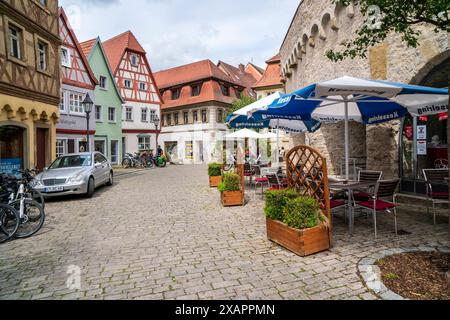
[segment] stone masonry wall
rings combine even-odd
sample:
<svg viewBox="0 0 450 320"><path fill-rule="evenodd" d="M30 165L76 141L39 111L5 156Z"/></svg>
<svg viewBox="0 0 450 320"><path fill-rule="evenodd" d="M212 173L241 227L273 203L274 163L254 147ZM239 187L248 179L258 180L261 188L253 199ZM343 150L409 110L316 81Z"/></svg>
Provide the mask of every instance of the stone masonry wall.
<svg viewBox="0 0 450 320"><path fill-rule="evenodd" d="M286 81L286 91L291 92L309 84L332 79L346 75L363 78L384 79L408 83L417 82L417 77L432 66L450 55L448 33L435 33L432 27L423 25L418 27L421 32L420 45L417 49L408 48L396 34L390 37L388 42L371 49L367 59L346 60L338 63L331 62L324 54L330 49L339 49L342 42L354 36L365 20L357 6L344 7L332 4L331 0L304 0L297 11L280 51L283 77ZM386 178L398 176L399 158L398 146L400 121L393 121L389 124L366 126L352 122L350 129L351 157L367 156L367 169L382 169ZM319 150L328 158L331 173L338 172L344 151L344 135L343 124L324 125L319 132L307 135L306 141Z"/></svg>

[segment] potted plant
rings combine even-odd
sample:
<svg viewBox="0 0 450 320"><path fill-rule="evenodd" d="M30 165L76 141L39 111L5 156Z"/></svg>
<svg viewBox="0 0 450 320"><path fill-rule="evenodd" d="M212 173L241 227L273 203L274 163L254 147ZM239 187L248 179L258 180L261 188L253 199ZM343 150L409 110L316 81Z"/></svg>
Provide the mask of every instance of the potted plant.
<svg viewBox="0 0 450 320"><path fill-rule="evenodd" d="M319 204L315 198L299 196L295 190L285 189L287 190L276 190L266 192L266 205L265 209L267 224L267 235L270 240L301 256L306 256L320 252L329 249L331 244L329 236L329 225L326 217L322 212Z"/></svg>
<svg viewBox="0 0 450 320"><path fill-rule="evenodd" d="M221 182L222 182L222 170L221 172L222 167L221 164L216 163L212 163L208 165L208 173L209 177L210 187L218 187Z"/></svg>
<svg viewBox="0 0 450 320"><path fill-rule="evenodd" d="M241 178L238 174L234 173L225 173L223 176L223 181L219 184L218 189L221 193L221 200L223 206L240 206L244 204L244 195L241 189Z"/></svg>

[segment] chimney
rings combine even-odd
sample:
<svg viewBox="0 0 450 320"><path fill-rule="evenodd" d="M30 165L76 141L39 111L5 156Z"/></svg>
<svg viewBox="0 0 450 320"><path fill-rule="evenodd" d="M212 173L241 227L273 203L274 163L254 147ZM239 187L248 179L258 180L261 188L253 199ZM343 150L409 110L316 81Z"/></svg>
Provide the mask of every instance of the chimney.
<svg viewBox="0 0 450 320"><path fill-rule="evenodd" d="M245 66L243 64L239 64L239 69L243 72L245 72Z"/></svg>

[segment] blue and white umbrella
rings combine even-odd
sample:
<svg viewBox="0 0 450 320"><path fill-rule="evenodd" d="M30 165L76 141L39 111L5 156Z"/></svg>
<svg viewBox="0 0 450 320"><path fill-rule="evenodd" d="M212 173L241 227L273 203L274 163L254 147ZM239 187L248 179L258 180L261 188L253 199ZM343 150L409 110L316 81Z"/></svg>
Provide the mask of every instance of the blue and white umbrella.
<svg viewBox="0 0 450 320"><path fill-rule="evenodd" d="M254 116L265 115L270 118L297 119L308 121L315 119L324 122L330 122L345 121L345 139L346 179L349 175L349 130L348 125L349 121L357 121L366 124L376 124L404 117L408 112L415 116L432 115L448 111L448 90L383 81L368 80L349 77L343 77L338 79L315 84L279 98L263 110L254 112Z"/></svg>

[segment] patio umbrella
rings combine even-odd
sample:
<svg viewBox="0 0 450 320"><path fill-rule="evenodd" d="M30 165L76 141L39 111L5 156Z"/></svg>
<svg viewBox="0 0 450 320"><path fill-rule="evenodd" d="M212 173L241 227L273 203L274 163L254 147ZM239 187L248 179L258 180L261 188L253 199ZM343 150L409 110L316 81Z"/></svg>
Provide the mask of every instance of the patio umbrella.
<svg viewBox="0 0 450 320"><path fill-rule="evenodd" d="M236 132L226 135L225 137L229 139L231 138L234 139L247 139L245 138L254 139L261 139L262 135L252 130L247 129L243 129Z"/></svg>
<svg viewBox="0 0 450 320"><path fill-rule="evenodd" d="M346 179L349 179L349 121L357 121L366 124L376 124L404 117L408 112L415 116L437 114L448 110L448 90L382 81L378 81L346 77L311 85L275 100L273 104L255 113L264 114L270 118L295 119L301 119L307 121L314 119L325 122L345 121L345 155Z"/></svg>

